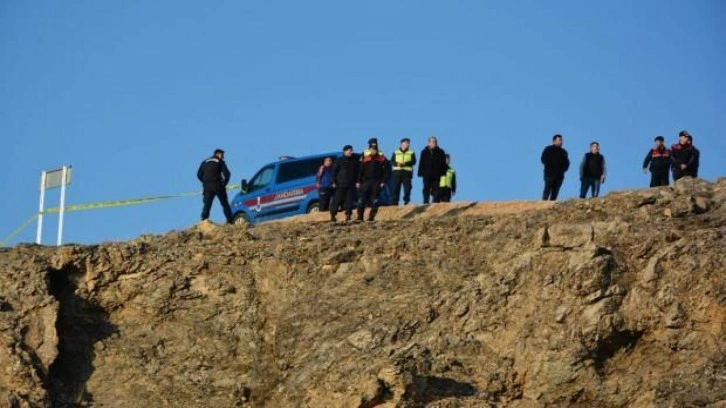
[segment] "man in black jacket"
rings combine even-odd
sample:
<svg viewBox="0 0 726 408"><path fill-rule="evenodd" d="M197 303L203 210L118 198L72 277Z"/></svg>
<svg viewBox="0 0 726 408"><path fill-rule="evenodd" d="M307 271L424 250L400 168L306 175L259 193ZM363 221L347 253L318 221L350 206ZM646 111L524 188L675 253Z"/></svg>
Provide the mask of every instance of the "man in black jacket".
<svg viewBox="0 0 726 408"><path fill-rule="evenodd" d="M203 184L203 208L201 218L203 221L209 218L211 208L214 198L217 197L221 204L228 224L233 222L233 217L227 196L226 187L230 180L231 174L224 160L224 151L220 149L216 149L213 156L203 161L200 165L197 173L197 177Z"/></svg>
<svg viewBox="0 0 726 408"><path fill-rule="evenodd" d="M333 167L331 178L333 182L332 186L335 190L335 194L330 208L331 222L337 222L336 217L341 201L345 200L343 206L346 217L346 222L351 220L356 184L359 173L359 160L353 154L353 148L350 144L343 147L343 156L336 161Z"/></svg>
<svg viewBox="0 0 726 408"><path fill-rule="evenodd" d="M385 156L378 153L377 145L370 145L369 150L370 154L367 156L362 156L357 185L359 189L359 203L357 213L358 216L357 221L363 221L364 217L364 213L366 205L370 206L369 216L368 221L374 221L376 215L378 210L378 197L381 190L385 185L387 177L387 165Z"/></svg>
<svg viewBox="0 0 726 408"><path fill-rule="evenodd" d="M654 139L655 145L651 151L649 151L643 163L643 172L651 171L651 178L650 187L669 186L669 175L671 167L671 151L665 147L664 143L665 141L663 136L658 136Z"/></svg>
<svg viewBox="0 0 726 408"><path fill-rule="evenodd" d="M594 198L599 197L600 187L605 181L606 177L606 165L604 156L600 153L599 142L592 142L590 145L590 152L585 154L580 165L580 175L581 187L580 198L586 198L588 190L592 190L591 196Z"/></svg>
<svg viewBox="0 0 726 408"><path fill-rule="evenodd" d="M693 177L696 178L698 177L698 173L700 164L700 152L693 144L693 137L689 133L688 138L689 144L690 144L693 150L694 160L693 158L692 165L692 170L691 172Z"/></svg>
<svg viewBox="0 0 726 408"><path fill-rule="evenodd" d="M545 184L543 194L543 200L557 200L558 194L564 180L565 173L569 168L570 164L567 151L562 147L563 139L561 135L557 134L553 136L553 144L544 149L541 156L541 161L544 166L544 178Z"/></svg>
<svg viewBox="0 0 726 408"><path fill-rule="evenodd" d="M689 176L694 177L694 167L696 160L696 155L693 147L689 142L690 135L686 130L679 132L679 143L672 146L671 149L671 154L673 178L674 182L683 177Z"/></svg>
<svg viewBox="0 0 726 408"><path fill-rule="evenodd" d="M423 180L423 204L429 204L430 198L433 197L434 202L438 202L438 188L441 177L445 175L448 168L445 156L445 151L438 146L437 138L433 136L428 138L428 145L421 152L419 160L418 176Z"/></svg>

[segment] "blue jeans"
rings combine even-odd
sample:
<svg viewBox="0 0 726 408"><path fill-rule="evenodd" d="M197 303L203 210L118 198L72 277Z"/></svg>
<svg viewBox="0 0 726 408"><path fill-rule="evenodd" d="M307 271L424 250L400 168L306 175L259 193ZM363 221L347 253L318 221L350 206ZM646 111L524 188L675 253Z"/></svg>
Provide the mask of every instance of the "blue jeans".
<svg viewBox="0 0 726 408"><path fill-rule="evenodd" d="M598 197L600 190L601 180L597 178L586 177L581 180L580 198L586 198L588 190L592 189L592 197Z"/></svg>

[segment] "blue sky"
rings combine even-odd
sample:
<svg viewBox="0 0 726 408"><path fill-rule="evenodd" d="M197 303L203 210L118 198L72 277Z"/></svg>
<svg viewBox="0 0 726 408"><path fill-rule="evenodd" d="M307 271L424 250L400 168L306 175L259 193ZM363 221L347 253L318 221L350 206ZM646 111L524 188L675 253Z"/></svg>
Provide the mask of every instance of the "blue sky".
<svg viewBox="0 0 726 408"><path fill-rule="evenodd" d="M640 172L641 161L657 134L674 144L678 130L689 129L702 153L702 177L712 180L726 175L726 79L726 2L720 1L387 1L347 2L141 1L103 2L88 0L65 1L0 1L0 155L6 171L0 181L0 240L37 210L40 171L72 163L75 178L67 193L71 204L191 191L200 188L194 174L200 161L222 146L235 181L252 175L260 166L282 155L301 155L336 150L349 143L362 150L368 137L376 136L389 154L403 137L410 137L417 152L432 133L452 156L461 189L456 199L474 201L538 199L542 188L541 151L555 133L563 133L572 160L577 163L592 139L600 141L611 172L603 192L647 186L649 178ZM186 228L198 220L202 199L192 197L139 206L67 214L65 241L84 243L129 239L139 235ZM576 197L580 185L574 171L567 174L562 197ZM48 216L43 242L54 243L56 217ZM34 224L10 244L34 240ZM58 204L58 189L48 193L48 205ZM421 202L420 181L414 182L414 202ZM212 218L222 221L221 209L215 203Z"/></svg>

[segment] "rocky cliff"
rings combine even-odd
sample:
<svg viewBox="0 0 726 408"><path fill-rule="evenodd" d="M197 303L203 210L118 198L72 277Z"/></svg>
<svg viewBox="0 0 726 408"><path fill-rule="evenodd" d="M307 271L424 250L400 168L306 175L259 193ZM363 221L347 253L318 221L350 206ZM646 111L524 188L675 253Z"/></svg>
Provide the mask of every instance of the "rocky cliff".
<svg viewBox="0 0 726 408"><path fill-rule="evenodd" d="M378 222L346 225L322 223L323 214L254 227L202 225L161 236L144 236L131 242L57 248L22 246L0 252L0 407L79 406L128 407L545 407L549 406L634 407L726 406L726 248L726 178L714 183L688 179L671 188L615 193L605 198L557 203L467 204L435 205L382 210Z"/></svg>

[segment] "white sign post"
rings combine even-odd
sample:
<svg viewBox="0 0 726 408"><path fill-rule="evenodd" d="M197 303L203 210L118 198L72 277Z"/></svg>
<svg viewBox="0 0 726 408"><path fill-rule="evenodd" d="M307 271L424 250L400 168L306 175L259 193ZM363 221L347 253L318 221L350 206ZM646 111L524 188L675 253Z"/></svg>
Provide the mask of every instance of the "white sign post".
<svg viewBox="0 0 726 408"><path fill-rule="evenodd" d="M71 166L63 166L62 168L48 171L43 171L41 175L40 202L39 206L38 225L36 240L36 244L41 244L42 238L43 212L44 212L45 190L60 187L61 189L60 205L57 244L59 247L62 243L63 222L65 210L66 186L71 183Z"/></svg>

